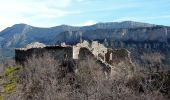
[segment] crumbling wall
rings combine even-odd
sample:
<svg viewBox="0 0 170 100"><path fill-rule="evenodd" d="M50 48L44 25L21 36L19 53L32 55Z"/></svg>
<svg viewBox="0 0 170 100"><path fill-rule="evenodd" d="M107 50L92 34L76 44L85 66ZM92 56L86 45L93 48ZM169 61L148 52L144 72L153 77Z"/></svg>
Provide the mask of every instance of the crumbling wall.
<svg viewBox="0 0 170 100"><path fill-rule="evenodd" d="M103 72L106 77L108 77L111 72L111 67L108 63L107 65L107 62L103 62L103 61L95 57L95 55L88 49L84 47L85 48L80 48L79 55L79 61L85 60L86 61L91 60L95 62L97 66L99 66L102 70L101 71Z"/></svg>
<svg viewBox="0 0 170 100"><path fill-rule="evenodd" d="M87 60L88 58L95 59L96 59L96 58L89 49L88 49L84 47L82 47L81 49L80 47L79 53L79 57L78 55L80 61L81 60Z"/></svg>
<svg viewBox="0 0 170 100"><path fill-rule="evenodd" d="M98 41L93 41L91 45L91 49L93 54L98 58L100 55L100 59L101 57L105 62L105 55L107 52L107 48L103 45L97 42Z"/></svg>
<svg viewBox="0 0 170 100"><path fill-rule="evenodd" d="M43 56L44 54L48 54L53 57L55 57L53 58L60 61L65 58L62 58L67 55L68 59L72 59L73 58L72 51L73 53L73 49L72 47L68 47L54 46L48 46L43 48L38 48L24 49L26 50L20 49L15 49L15 58L16 62L22 64L30 58L34 56L39 57Z"/></svg>
<svg viewBox="0 0 170 100"><path fill-rule="evenodd" d="M106 62L110 63L108 64L116 63L117 64L122 61L130 61L129 54L129 52L125 49L113 49L115 50L111 49L108 49L106 55L105 53Z"/></svg>
<svg viewBox="0 0 170 100"><path fill-rule="evenodd" d="M94 56L98 59L99 58L105 61L105 55L107 52L107 48L103 45L97 42L98 41L93 41L91 45L86 41L83 41L83 43L78 43L77 45L73 46L73 59L79 59L79 54L81 53L79 53L81 48L87 48L93 55Z"/></svg>
<svg viewBox="0 0 170 100"><path fill-rule="evenodd" d="M73 59L79 59L79 54L80 48L86 48L91 49L89 47L89 43L87 41L83 41L83 43L78 43L77 45L73 46Z"/></svg>
<svg viewBox="0 0 170 100"><path fill-rule="evenodd" d="M22 64L34 55L34 56L39 57L44 56L42 55L46 53L49 54L55 59L60 61L59 62L63 63L62 66L64 65L68 67L69 68L73 68L71 69L72 71L75 67L76 65L74 64L79 62L79 61L91 59L97 63L103 69L104 73L111 74L113 75L113 73L119 73L122 71L118 72L116 67L118 66L122 66L123 63L124 68L129 69L133 69L133 65L130 58L130 53L128 50L124 49L110 49L101 44L96 41L92 42L91 46L87 41L82 42L84 43L78 43L77 45L73 46L65 46L67 45L61 46L48 46L42 47L43 45L37 48L32 48L26 49L28 48L20 49L16 49L15 52L16 56L15 57L16 62ZM37 46L36 44L35 46Z"/></svg>

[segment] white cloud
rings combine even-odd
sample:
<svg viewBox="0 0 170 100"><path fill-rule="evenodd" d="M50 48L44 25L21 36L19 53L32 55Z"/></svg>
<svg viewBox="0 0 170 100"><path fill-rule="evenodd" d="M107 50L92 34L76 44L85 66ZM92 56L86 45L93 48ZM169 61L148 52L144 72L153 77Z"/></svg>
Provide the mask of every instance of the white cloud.
<svg viewBox="0 0 170 100"><path fill-rule="evenodd" d="M92 20L87 20L89 21L79 24L76 25L78 26L88 26L96 24L96 21Z"/></svg>
<svg viewBox="0 0 170 100"><path fill-rule="evenodd" d="M80 12L76 11L70 11L67 9L71 4L72 0L4 0L0 0L0 20L0 30L4 29L5 28L14 24L21 23L25 23L33 25L36 24L37 26L39 22L35 21L38 20L48 20L53 18L58 19L62 17L66 16L70 14L75 14ZM43 26L42 24L39 26ZM46 26L48 26L47 24Z"/></svg>
<svg viewBox="0 0 170 100"><path fill-rule="evenodd" d="M11 20L4 18L0 18L0 30L2 30L7 27L9 27L10 23L11 25Z"/></svg>

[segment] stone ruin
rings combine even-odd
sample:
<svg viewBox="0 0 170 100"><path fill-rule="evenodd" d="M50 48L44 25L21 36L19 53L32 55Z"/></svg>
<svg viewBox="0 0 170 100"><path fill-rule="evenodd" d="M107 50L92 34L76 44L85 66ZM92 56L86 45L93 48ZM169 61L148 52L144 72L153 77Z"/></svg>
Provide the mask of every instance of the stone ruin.
<svg viewBox="0 0 170 100"><path fill-rule="evenodd" d="M96 41L94 41L90 44L89 42L85 41L83 41L83 42L73 46L67 45L64 43L60 44L62 45L57 45L51 46L45 45L41 43L36 42L29 44L24 48L19 48L15 49L15 59L17 63L22 64L24 65L24 61L25 62L34 55L35 56L39 56L41 57L44 53L48 53L52 55L55 59L61 61L59 62L63 62L63 60L67 59L66 61L76 62L79 61L88 59L89 57L95 59L94 61L99 64L102 68L104 73L108 76L112 75L111 76L115 75L115 73L119 73L118 70L117 66L123 66L120 64L124 63L125 67L129 69L133 70L133 64L130 58L130 53L128 50L124 49L118 49L112 50L114 49L107 48L102 44L101 44ZM74 67L75 63L73 64L68 64L74 66L68 66L70 67ZM131 72L130 73L131 75Z"/></svg>

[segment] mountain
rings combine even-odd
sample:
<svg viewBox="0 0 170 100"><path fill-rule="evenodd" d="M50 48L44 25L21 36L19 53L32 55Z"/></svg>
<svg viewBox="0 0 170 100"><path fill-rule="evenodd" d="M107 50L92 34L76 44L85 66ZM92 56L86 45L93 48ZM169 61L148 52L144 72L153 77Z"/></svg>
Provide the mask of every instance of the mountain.
<svg viewBox="0 0 170 100"><path fill-rule="evenodd" d="M102 23L98 23L94 25L83 27L81 28L84 29L88 29L86 30L93 29L95 30L96 29L113 29L128 28L132 28L147 27L152 27L157 25L151 24L138 22L130 21L125 21L123 22L114 22Z"/></svg>
<svg viewBox="0 0 170 100"><path fill-rule="evenodd" d="M22 47L29 43L34 42L36 41L41 42L45 44L55 44L55 40L56 41L59 39L63 39L58 37L62 37L61 33L63 32L70 31L68 32L77 31L83 31L90 30L107 29L124 29L144 27L152 27L156 26L156 25L144 23L130 21L126 21L124 22L120 22L100 23L93 25L89 26L77 27L65 25L56 26L56 27L47 28L43 28L35 27L25 24L18 24L14 25L11 27L9 27L4 30L0 32L0 47L3 48L9 48Z"/></svg>
<svg viewBox="0 0 170 100"><path fill-rule="evenodd" d="M42 42L46 44L50 43L50 42L53 38L54 37L58 34L65 31L74 30L78 30L76 29L78 28L74 27L63 25L55 27L47 28L41 28L35 27L25 24L17 24L11 27L7 28L1 32L0 33L0 44L2 48L3 48L20 47L25 46L25 45L34 41L37 41Z"/></svg>
<svg viewBox="0 0 170 100"><path fill-rule="evenodd" d="M145 52L159 52L165 55L169 60L165 62L170 62L170 27L166 26L150 24L137 22L130 21L127 21L123 22L115 22L103 23L99 23L89 26L76 27L74 26L63 25L47 28L41 28L32 26L25 24L17 24L7 28L4 30L0 32L0 55L5 54L6 54L6 57L10 57L14 55L14 48L17 48L24 47L28 44L32 43L33 42L40 42L47 45L62 44L60 43L65 42L67 44L75 44L81 41L82 40L88 40L90 43L92 40L96 40L108 47L113 48L125 48L131 51L134 59L139 59L141 55Z"/></svg>

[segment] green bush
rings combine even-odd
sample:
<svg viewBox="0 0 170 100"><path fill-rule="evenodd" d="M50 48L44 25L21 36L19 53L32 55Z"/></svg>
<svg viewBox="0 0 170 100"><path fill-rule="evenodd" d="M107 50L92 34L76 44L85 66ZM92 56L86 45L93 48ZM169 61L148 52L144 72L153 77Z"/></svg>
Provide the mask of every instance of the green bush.
<svg viewBox="0 0 170 100"><path fill-rule="evenodd" d="M16 91L17 83L17 82L19 78L18 74L22 69L22 67L21 66L17 67L10 66L6 68L5 69L5 70L3 74L1 79L4 80L3 85L2 83L3 90L4 88L3 94L4 95L2 96L0 96L0 100L4 100L4 98L3 96L4 96L6 96L10 94L15 92Z"/></svg>

